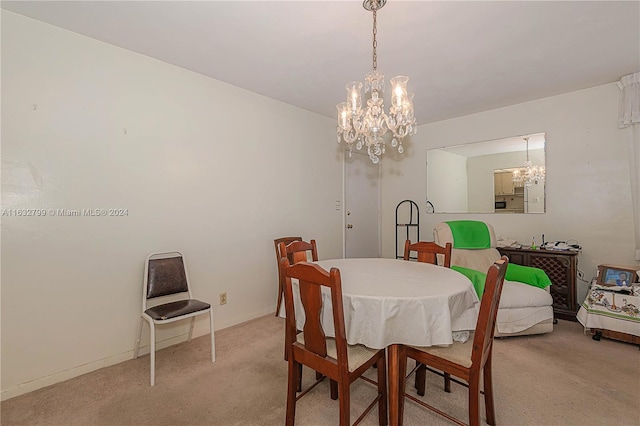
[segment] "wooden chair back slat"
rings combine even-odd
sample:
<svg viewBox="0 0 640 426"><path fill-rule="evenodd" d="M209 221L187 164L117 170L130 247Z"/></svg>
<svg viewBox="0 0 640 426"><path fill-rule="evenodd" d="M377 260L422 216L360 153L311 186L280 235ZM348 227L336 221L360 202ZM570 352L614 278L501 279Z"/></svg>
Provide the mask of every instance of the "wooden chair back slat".
<svg viewBox="0 0 640 426"><path fill-rule="evenodd" d="M451 265L451 253L452 247L451 243L446 243L445 248L433 242L417 242L412 244L410 240L406 240L405 243L404 256L404 260L410 260L410 255L412 251L417 252L417 262L432 263L430 264L438 265L438 255L443 255L443 262L441 266L449 268Z"/></svg>
<svg viewBox="0 0 640 426"><path fill-rule="evenodd" d="M318 261L318 256L316 243L317 242L313 239L308 242L304 241L294 241L288 244L286 244L284 253L286 253L289 260L291 264L293 264L304 261L308 261L308 256L307 252L311 252L311 258L314 262Z"/></svg>
<svg viewBox="0 0 640 426"><path fill-rule="evenodd" d="M321 323L322 301L321 287L316 283L300 279L299 284L300 295L305 314L305 323L303 329L306 350L309 350L322 357L326 357L327 353L326 342L326 337Z"/></svg>

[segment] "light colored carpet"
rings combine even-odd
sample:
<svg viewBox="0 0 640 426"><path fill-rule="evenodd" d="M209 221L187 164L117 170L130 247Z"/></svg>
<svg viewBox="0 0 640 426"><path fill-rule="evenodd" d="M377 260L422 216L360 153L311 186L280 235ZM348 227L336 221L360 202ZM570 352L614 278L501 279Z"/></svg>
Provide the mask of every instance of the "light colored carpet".
<svg viewBox="0 0 640 426"><path fill-rule="evenodd" d="M149 387L149 360L148 356L109 367L2 402L0 414L3 425L247 425L279 425L284 423L287 367L283 359L283 319L267 316L216 333L217 359L215 364L210 362L209 337L205 336L157 352L156 387ZM496 340L494 348L494 378L497 424L501 426L527 425L640 425L640 353L638 346L603 339L600 343L583 334L581 324L560 320L551 334L500 339ZM329 399L328 383L323 383L299 401L296 420L299 425L337 425L338 403ZM443 393L441 378L428 373L426 399L432 404L466 421L467 393L462 386L452 384L452 394ZM448 425L453 424L407 400L405 411L405 425ZM375 394L374 386L362 381L352 384L352 422ZM362 421L364 425L377 425L377 408ZM305 383L312 382L312 373L305 368ZM412 385L406 388L415 393Z"/></svg>

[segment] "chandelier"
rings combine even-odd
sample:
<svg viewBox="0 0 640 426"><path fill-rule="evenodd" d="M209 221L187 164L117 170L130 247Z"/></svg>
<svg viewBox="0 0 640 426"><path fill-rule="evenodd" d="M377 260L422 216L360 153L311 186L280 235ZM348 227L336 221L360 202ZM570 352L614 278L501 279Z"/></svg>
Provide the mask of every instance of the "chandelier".
<svg viewBox="0 0 640 426"><path fill-rule="evenodd" d="M390 79L392 87L391 104L388 115L385 113L382 96L385 84L384 79L384 74L377 70L377 11L385 5L386 0L364 0L363 7L373 14L373 70L366 75L364 84L365 94L371 93L367 100L364 108L362 94L363 83L355 81L346 84L347 96L347 101L337 104L338 115L337 136L338 143L343 141L349 146L349 155L351 156L353 143L359 151L366 145L370 160L375 164L379 163L381 155L385 153L386 143L384 137L388 131L392 134L391 144L401 155L404 151L402 141L408 135L416 135L417 129L413 106L413 93L407 93L408 76L398 76Z"/></svg>
<svg viewBox="0 0 640 426"><path fill-rule="evenodd" d="M513 172L512 181L516 183L523 183L525 187L530 187L535 184L537 185L540 181L544 180L546 172L544 166L534 166L529 158L529 138L525 137L524 139L526 143L526 158L525 167L520 169L515 169Z"/></svg>

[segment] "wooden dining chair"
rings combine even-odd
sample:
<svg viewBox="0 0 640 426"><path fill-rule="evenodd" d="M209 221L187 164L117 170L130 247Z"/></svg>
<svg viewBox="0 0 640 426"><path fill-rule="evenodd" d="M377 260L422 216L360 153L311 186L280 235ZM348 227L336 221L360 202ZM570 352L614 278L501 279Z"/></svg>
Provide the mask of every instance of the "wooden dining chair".
<svg viewBox="0 0 640 426"><path fill-rule="evenodd" d="M417 261L438 265L438 254L442 255L444 260L441 266L449 268L451 265L451 257L452 247L451 243L447 243L445 247L443 247L433 242L425 242L421 241L412 244L410 240L406 240L404 250L404 260L411 260L410 256L411 252L417 252Z"/></svg>
<svg viewBox="0 0 640 426"><path fill-rule="evenodd" d="M292 241L287 244L281 242L279 245L279 251L281 254L281 258L286 257L291 265L302 261L308 261L309 253L314 262L318 262L318 256L316 242L313 238L309 242L301 241ZM285 360L287 360L287 354L285 349ZM284 280L281 276L280 281Z"/></svg>
<svg viewBox="0 0 640 426"><path fill-rule="evenodd" d="M281 268L285 276L285 293L286 325L289 330L286 334L288 355L288 384L286 410L286 425L291 426L295 425L296 402L320 382L325 377L321 378L298 396L296 394L299 370L298 365L304 364L338 383L339 415L339 426L346 426L350 424L350 386L358 377L375 384L371 379L363 377L363 373L373 365L377 365L377 395L354 424L358 424L374 406L378 403L379 425L387 426L387 394L385 349L376 350L360 345L348 345L346 339L340 271L332 267L329 273L317 264L305 262L300 262L290 266L288 259L282 257ZM327 337L321 321L321 313L323 309L323 287L330 291L335 338ZM296 335L296 321L291 278L297 279L301 303L306 318L303 332Z"/></svg>
<svg viewBox="0 0 640 426"><path fill-rule="evenodd" d="M412 244L410 240L406 239L404 249L404 260L410 260L411 252L417 252L417 262L431 263L438 266L438 255L442 255L442 266L450 269L451 263L452 244L448 243L443 247L433 242L417 242ZM439 375L440 373L416 361L416 367L406 376L409 377L415 372L415 388L420 396L424 396L426 385L426 373L427 369ZM450 392L450 377L444 374L444 390Z"/></svg>
<svg viewBox="0 0 640 426"><path fill-rule="evenodd" d="M284 292L283 283L280 278L279 267L280 263L280 259L282 256L279 245L283 242L286 245L294 241L302 241L302 237L294 236L296 237L283 237L274 239L274 243L276 256L276 262L278 270L278 293L277 304L275 314L276 318L279 315ZM290 257L290 263L292 260Z"/></svg>
<svg viewBox="0 0 640 426"><path fill-rule="evenodd" d="M316 241L313 239L308 242L301 240L294 239L287 243L281 241L278 246L277 253L280 254L280 258L286 257L291 265L303 261L307 261L310 253L312 261L318 261L318 257ZM331 380L331 398L335 401L338 397L338 393L337 384ZM301 391L302 383L302 365L299 365L298 386L298 391ZM279 273L279 282L284 290L284 274ZM284 356L284 360L288 361L288 352L285 344ZM319 380L322 378L322 374L316 371L316 379ZM285 325L285 342L287 341L288 328ZM289 238L298 238L296 237L286 237ZM295 333L299 333L298 329Z"/></svg>
<svg viewBox="0 0 640 426"><path fill-rule="evenodd" d="M417 347L405 345L401 348L399 371L405 371L408 357L461 379L467 383L455 381L468 387L468 406L469 424L473 426L480 425L480 380L483 379L486 420L489 425L496 425L495 418L492 379L492 349L498 306L501 294L508 261L508 257L504 256L496 261L488 270L477 323L471 342L460 343L456 342L447 347L434 346L430 347ZM465 425L461 421L415 397L405 393L405 380L400 380L398 400L400 401L399 414L399 424L402 425L402 416L405 397L461 425Z"/></svg>
<svg viewBox="0 0 640 426"><path fill-rule="evenodd" d="M318 260L318 255L316 242L313 238L309 242L303 241L293 241L285 245L285 249L283 252L292 264L300 262L309 260L309 253L311 256L312 261L317 262Z"/></svg>

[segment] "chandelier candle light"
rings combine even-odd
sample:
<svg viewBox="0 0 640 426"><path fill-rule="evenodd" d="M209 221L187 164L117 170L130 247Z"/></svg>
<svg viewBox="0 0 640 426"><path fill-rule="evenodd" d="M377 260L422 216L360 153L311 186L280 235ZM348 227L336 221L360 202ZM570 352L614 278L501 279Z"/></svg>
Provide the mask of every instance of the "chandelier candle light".
<svg viewBox="0 0 640 426"><path fill-rule="evenodd" d="M525 187L530 187L535 184L537 184L545 178L546 171L544 166L534 166L529 159L529 138L525 137L524 139L526 143L526 160L525 164L524 171L521 171L521 169L515 169L513 172L512 181L516 183L524 183Z"/></svg>
<svg viewBox="0 0 640 426"><path fill-rule="evenodd" d="M392 135L391 145L401 154L405 151L401 143L406 136L416 134L417 128L413 106L413 93L407 93L408 76L398 76L390 79L392 87L391 106L387 115L384 110L382 95L384 91L384 74L377 70L377 11L385 5L386 0L364 0L363 7L373 13L373 70L366 75L364 85L365 93L371 93L370 97L366 102L366 108L362 104L362 94L363 82L351 82L346 85L347 95L347 101L337 104L338 115L337 136L338 143L343 141L348 145L350 156L354 142L358 150L366 146L371 161L375 164L379 163L381 155L385 153L385 135L389 130Z"/></svg>

